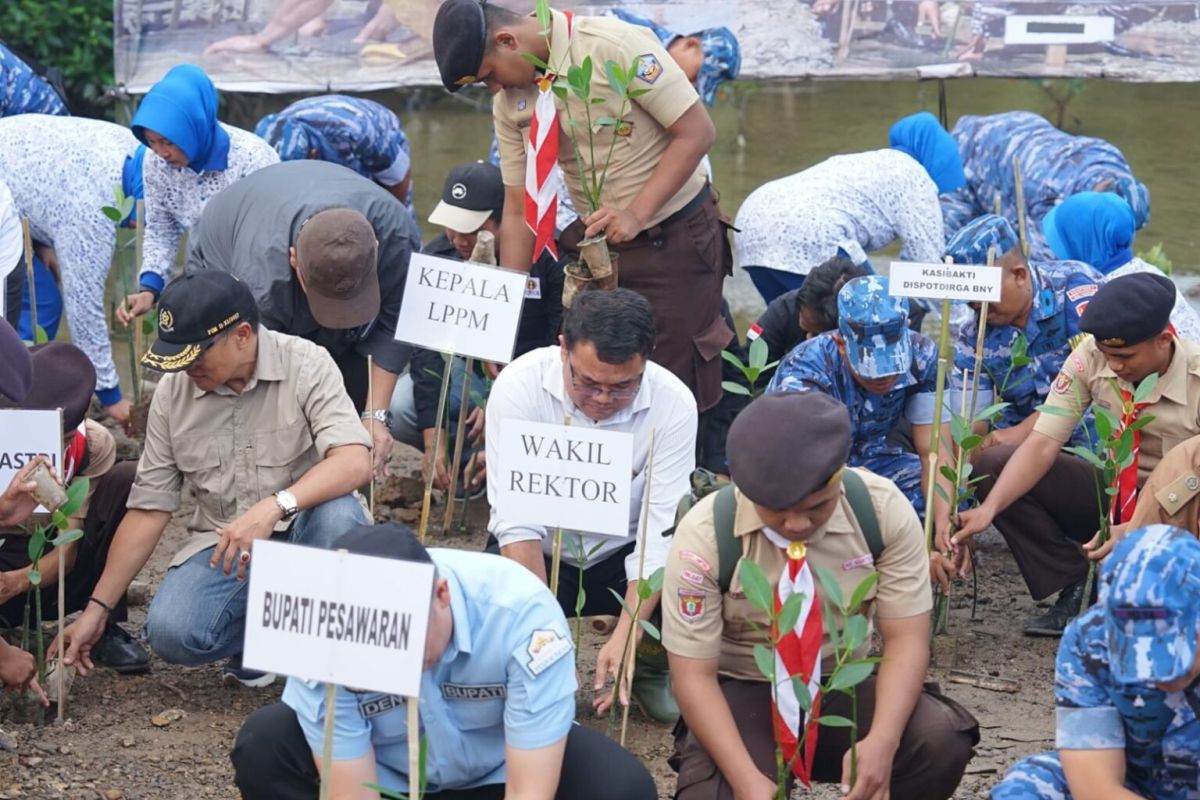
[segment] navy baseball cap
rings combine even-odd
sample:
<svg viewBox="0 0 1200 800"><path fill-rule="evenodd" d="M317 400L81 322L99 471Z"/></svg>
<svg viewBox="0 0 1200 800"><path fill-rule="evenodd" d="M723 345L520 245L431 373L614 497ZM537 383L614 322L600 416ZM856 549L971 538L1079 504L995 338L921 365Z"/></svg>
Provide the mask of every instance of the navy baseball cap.
<svg viewBox="0 0 1200 800"><path fill-rule="evenodd" d="M167 373L183 371L199 359L221 334L243 321L258 318L256 302L246 284L230 274L216 269L205 269L179 277L166 286L158 300L158 337L142 359L144 365L157 371Z"/></svg>

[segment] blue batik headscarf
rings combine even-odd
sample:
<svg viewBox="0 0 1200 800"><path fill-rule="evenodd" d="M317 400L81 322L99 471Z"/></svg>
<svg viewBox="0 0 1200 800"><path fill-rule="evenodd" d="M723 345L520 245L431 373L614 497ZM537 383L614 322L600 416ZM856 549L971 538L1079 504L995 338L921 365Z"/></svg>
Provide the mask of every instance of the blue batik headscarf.
<svg viewBox="0 0 1200 800"><path fill-rule="evenodd" d="M282 114L269 114L259 121L255 133L272 145L279 155L281 161L288 161L308 159L310 151L315 150L318 159L334 163L343 163L344 159L320 129L300 119Z"/></svg>
<svg viewBox="0 0 1200 800"><path fill-rule="evenodd" d="M936 118L930 112L920 112L900 119L892 126L889 133L890 146L912 157L923 166L937 187L939 194L950 192L967 185L960 153L954 138L944 130Z"/></svg>
<svg viewBox="0 0 1200 800"><path fill-rule="evenodd" d="M1105 274L1133 260L1132 245L1136 226L1134 213L1127 202L1113 192L1084 192L1069 197L1049 212L1042 222L1043 234L1057 257L1061 259L1083 261Z"/></svg>
<svg viewBox="0 0 1200 800"><path fill-rule="evenodd" d="M220 126L217 118L218 96L212 81L202 69L193 65L184 64L173 68L153 86L143 99L131 123L132 132L141 142L146 143L145 130L149 130L167 139L187 156L190 168L197 172L226 170L230 144L229 134Z"/></svg>
<svg viewBox="0 0 1200 800"><path fill-rule="evenodd" d="M695 80L696 90L706 105L711 106L715 103L717 92L721 84L728 80L736 80L740 72L740 45L735 35L726 27L713 27L691 34L699 40L704 54L704 61ZM661 26L644 16L619 8L612 8L605 13L629 23L650 29L659 40L664 49L669 49L670 43L684 36Z"/></svg>
<svg viewBox="0 0 1200 800"><path fill-rule="evenodd" d="M122 223L122 227L129 227L130 223L137 220L136 201L144 198L144 185L143 180L144 160L148 147L143 144L132 154L127 156L123 166L122 181L122 190L126 197L133 198L135 202L134 209L126 220Z"/></svg>

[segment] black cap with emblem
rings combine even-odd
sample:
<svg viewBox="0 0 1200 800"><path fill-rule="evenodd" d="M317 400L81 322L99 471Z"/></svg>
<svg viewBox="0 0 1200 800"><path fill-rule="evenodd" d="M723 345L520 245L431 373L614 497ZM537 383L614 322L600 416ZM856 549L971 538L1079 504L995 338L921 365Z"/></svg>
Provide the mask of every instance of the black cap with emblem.
<svg viewBox="0 0 1200 800"><path fill-rule="evenodd" d="M167 373L185 370L204 354L219 336L243 321L256 323L259 317L256 302L247 285L229 273L212 269L205 269L179 277L167 285L159 297L157 339L142 359L144 365L157 371Z"/></svg>
<svg viewBox="0 0 1200 800"><path fill-rule="evenodd" d="M503 207L505 190L499 168L487 162L477 161L456 166L450 172L445 182L441 201L428 218L430 223L462 233L474 233L491 217L498 216Z"/></svg>
<svg viewBox="0 0 1200 800"><path fill-rule="evenodd" d="M1170 316L1176 301L1176 287L1168 277L1151 272L1143 272L1118 277L1105 283L1090 300L1080 319L1080 330L1093 335L1098 344L1118 348L1136 345L1160 334L1170 324Z"/></svg>
<svg viewBox="0 0 1200 800"><path fill-rule="evenodd" d="M486 23L482 3L477 0L446 0L439 8L434 21L432 40L435 58L443 84L448 91L453 93L465 86L476 82L476 77L486 49Z"/></svg>
<svg viewBox="0 0 1200 800"><path fill-rule="evenodd" d="M776 510L787 509L829 484L845 465L850 452L851 432L848 410L840 401L820 392L785 392L764 395L754 400L735 418L727 436L727 454L731 477L742 493L754 503Z"/></svg>

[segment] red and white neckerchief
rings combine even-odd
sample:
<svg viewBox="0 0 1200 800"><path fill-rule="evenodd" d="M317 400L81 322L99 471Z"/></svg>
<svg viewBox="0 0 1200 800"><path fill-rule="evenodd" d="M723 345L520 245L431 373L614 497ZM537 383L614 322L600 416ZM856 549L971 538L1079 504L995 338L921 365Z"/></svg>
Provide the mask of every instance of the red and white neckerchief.
<svg viewBox="0 0 1200 800"><path fill-rule="evenodd" d="M525 207L525 221L536 237L531 261L536 263L543 251L549 251L556 260L558 256L555 238L557 210L557 188L551 177L559 156L559 125L552 87L555 75L548 72L538 83L538 93L529 130L529 146L526 162ZM564 14L569 47L573 29L573 14L567 10Z"/></svg>
<svg viewBox="0 0 1200 800"><path fill-rule="evenodd" d="M794 629L780 638L775 650L775 684L772 688L773 711L773 727L785 761L791 765L792 772L806 786L811 786L811 774L817 741L820 698L821 652L824 637L822 616L812 571L807 563L805 544L791 541L785 549L788 560L777 587L775 602L776 616L780 613L789 596L799 593L805 598ZM812 699L810 711L806 719L796 694L793 682L794 677L803 680ZM797 756L802 731L806 731L803 753Z"/></svg>
<svg viewBox="0 0 1200 800"><path fill-rule="evenodd" d="M1117 525L1126 522L1131 518L1135 509L1138 493L1139 457L1141 433L1140 427L1132 433L1132 460L1129 466L1119 472L1114 481L1113 487L1117 490L1110 507L1110 524ZM1138 419L1141 413L1151 402L1133 403L1133 392L1121 388L1122 412L1120 432L1123 432ZM1175 331L1173 325L1168 327L1174 335Z"/></svg>
<svg viewBox="0 0 1200 800"><path fill-rule="evenodd" d="M69 483L75 475L86 454L87 444L86 423L82 421L72 435L71 440L64 449L63 480L64 485Z"/></svg>

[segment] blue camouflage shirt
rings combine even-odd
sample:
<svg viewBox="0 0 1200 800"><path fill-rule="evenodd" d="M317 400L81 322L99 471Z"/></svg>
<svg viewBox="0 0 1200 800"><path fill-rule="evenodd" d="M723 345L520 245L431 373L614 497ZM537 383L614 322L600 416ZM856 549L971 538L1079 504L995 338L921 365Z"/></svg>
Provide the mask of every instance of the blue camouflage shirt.
<svg viewBox="0 0 1200 800"><path fill-rule="evenodd" d="M1058 749L1079 750L1124 749L1126 761L1126 786L1144 797L1160 800L1195 800L1200 794L1200 681L1181 692L1166 693L1152 686L1122 685L1111 679L1108 666L1109 654L1103 606L1097 604L1067 627L1057 655L1055 690L1057 710L1056 739Z"/></svg>
<svg viewBox="0 0 1200 800"><path fill-rule="evenodd" d="M1034 301L1029 317L1022 330L1012 325L986 328L983 349L983 374L980 380L981 398L990 392L994 400L981 399L980 408L990 402L1005 402L1010 404L1001 414L994 427L1003 428L1017 425L1031 414L1043 402L1072 348L1071 340L1080 334L1079 319L1087 304L1104 280L1097 270L1081 262L1051 262L1029 265ZM956 337L955 370L974 370L978 324L977 317L959 326ZM1032 360L1027 366L1012 367L1013 346L1023 333L1027 344L1026 355Z"/></svg>
<svg viewBox="0 0 1200 800"><path fill-rule="evenodd" d="M0 44L0 118L22 114L45 114L67 116L68 112L62 100L51 85L35 73L33 69L2 44Z"/></svg>
<svg viewBox="0 0 1200 800"><path fill-rule="evenodd" d="M847 406L851 423L852 443L849 461L851 466L866 466L869 459L907 453L901 447L887 443L886 437L904 417L914 424L930 424L933 419L937 366L936 344L926 337L911 330L907 332L914 357L909 371L901 375L893 388L884 395L870 394L859 386L841 354L831 333L826 333L799 343L778 366L766 392L819 391L838 399Z"/></svg>

